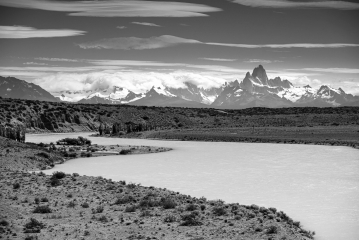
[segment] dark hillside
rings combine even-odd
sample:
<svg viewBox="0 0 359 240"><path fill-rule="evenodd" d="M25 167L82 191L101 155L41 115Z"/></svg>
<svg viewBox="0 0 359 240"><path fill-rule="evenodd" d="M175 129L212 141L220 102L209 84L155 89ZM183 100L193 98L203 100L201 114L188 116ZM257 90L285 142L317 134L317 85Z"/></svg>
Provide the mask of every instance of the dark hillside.
<svg viewBox="0 0 359 240"><path fill-rule="evenodd" d="M26 133L47 132L63 132L98 131L100 126L105 134L113 133L154 130L200 128L204 129L213 128L217 129L228 128L255 127L295 127L336 126L359 126L359 107L315 108L251 108L240 110L224 110L196 108L157 107L99 104L78 104L12 99L0 99L0 135L14 139L26 128Z"/></svg>

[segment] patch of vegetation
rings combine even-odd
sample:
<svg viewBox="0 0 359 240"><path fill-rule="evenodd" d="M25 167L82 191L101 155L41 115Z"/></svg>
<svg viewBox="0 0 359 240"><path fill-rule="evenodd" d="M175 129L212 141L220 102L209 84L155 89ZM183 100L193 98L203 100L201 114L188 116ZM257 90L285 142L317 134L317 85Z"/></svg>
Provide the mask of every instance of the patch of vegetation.
<svg viewBox="0 0 359 240"><path fill-rule="evenodd" d="M24 232L27 233L40 233L41 229L43 229L45 226L46 225L33 218L30 218L29 222L24 225Z"/></svg>
<svg viewBox="0 0 359 240"><path fill-rule="evenodd" d="M194 211L189 214L186 214L181 217L182 219L181 226L198 226L202 225L202 222L200 220L200 215L198 211Z"/></svg>
<svg viewBox="0 0 359 240"><path fill-rule="evenodd" d="M51 213L52 211L52 210L49 206L45 205L46 206L37 206L33 211L33 213L38 213L42 214Z"/></svg>

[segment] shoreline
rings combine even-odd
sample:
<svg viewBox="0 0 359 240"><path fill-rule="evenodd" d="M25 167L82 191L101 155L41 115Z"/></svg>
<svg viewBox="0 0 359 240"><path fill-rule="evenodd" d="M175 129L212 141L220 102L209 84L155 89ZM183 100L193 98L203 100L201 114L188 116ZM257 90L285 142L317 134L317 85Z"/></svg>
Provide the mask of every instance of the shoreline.
<svg viewBox="0 0 359 240"><path fill-rule="evenodd" d="M77 174L68 174L56 172L51 176L41 172L37 173L25 166L23 170L6 169L2 166L5 171L0 171L0 185L1 191L0 198L3 204L0 208L0 232L9 237L27 237L27 239L71 238L80 239L113 239L118 237L128 239L158 239L209 240L226 239L235 237L276 239L281 236L290 239L313 239L314 233L303 229L299 222L294 221L284 213L274 208L266 208L255 205L246 206L235 203L227 204L220 200L208 200L204 197L197 198L164 189L152 187L144 187L139 184L130 183L92 176L81 176ZM24 153L23 148L31 151L31 146L5 139L6 145L11 151L0 151L7 155L3 158L20 159L22 164L34 160L31 156L21 157ZM34 154L38 156L38 149L32 149Z"/></svg>
<svg viewBox="0 0 359 240"><path fill-rule="evenodd" d="M299 136L294 130L298 130L295 128L290 128L291 132L288 134L292 136L279 136L283 132L276 133L276 136L265 135L267 133L262 131L258 134L243 134L245 135L231 133L226 128L224 133L222 129L215 129L211 130L203 129L191 129L152 131L146 132L140 132L122 135L120 136L91 134L92 137L122 138L137 139L159 140L170 141L189 141L212 142L232 142L255 143L289 144L315 145L332 146L339 146L350 147L355 149L359 149L359 141L354 138L359 139L359 129L351 139L338 139L346 137L344 133L339 136L336 133L331 135L320 129L318 134L311 137L306 136L304 137ZM335 128L328 128L328 130L332 130ZM243 130L239 128L234 130ZM263 130L268 128L262 128Z"/></svg>

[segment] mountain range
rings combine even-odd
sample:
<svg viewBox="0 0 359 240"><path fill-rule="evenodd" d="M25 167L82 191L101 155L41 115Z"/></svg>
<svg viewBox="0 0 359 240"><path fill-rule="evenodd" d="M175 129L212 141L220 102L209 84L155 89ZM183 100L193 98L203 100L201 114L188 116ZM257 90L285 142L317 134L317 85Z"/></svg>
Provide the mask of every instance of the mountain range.
<svg viewBox="0 0 359 240"><path fill-rule="evenodd" d="M266 71L262 65L260 65L254 69L252 73L248 72L242 81L227 82L220 87L207 89L199 87L194 84L189 82L185 82L185 87L181 88L173 88L162 85L156 85L146 92L140 93L135 93L121 86L115 86L108 88L83 91L63 91L53 93L55 97L37 85L11 77L5 78L0 76L0 96L8 98L18 98L35 100L54 101L67 101L94 104L98 103L105 104L124 104L146 106L162 106L181 107L210 108L237 109L252 107L268 107L272 108L285 107L304 107L308 106L315 107L358 106L359 106L359 96L355 96L345 93L341 88L335 89L327 85L323 85L318 88L313 88L309 85L301 87L297 87L287 80L283 80L279 77L269 80Z"/></svg>

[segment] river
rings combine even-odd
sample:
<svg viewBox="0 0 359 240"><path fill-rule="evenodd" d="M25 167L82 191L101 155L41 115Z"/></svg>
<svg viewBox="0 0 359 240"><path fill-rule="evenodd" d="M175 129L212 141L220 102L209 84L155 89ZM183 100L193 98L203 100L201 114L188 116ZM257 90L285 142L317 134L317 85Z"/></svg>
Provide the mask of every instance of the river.
<svg viewBox="0 0 359 240"><path fill-rule="evenodd" d="M174 148L174 150L162 153L137 155L123 155L89 158L81 158L69 161L45 172L50 174L54 171L62 171L68 173L77 173L90 176L101 176L115 180L124 180L148 186L166 188L196 197L204 196L208 199L222 199L228 203L235 202L247 205L255 204L260 206L273 207L286 213L295 220L301 222L305 229L316 232L316 240L359 240L359 151L348 147L282 144L210 142L169 141L89 137L90 133L68 133L66 134L45 134L27 135L27 142L55 142L61 138L83 136L91 139L93 144L111 145L112 144L158 146Z"/></svg>

